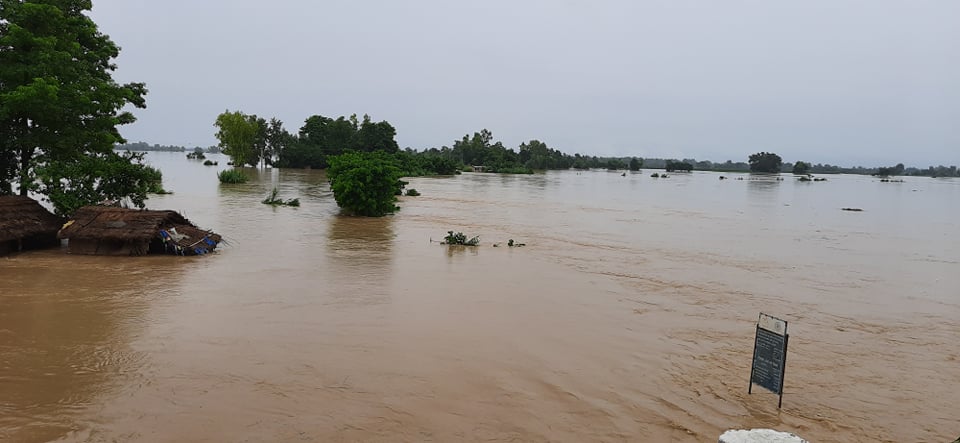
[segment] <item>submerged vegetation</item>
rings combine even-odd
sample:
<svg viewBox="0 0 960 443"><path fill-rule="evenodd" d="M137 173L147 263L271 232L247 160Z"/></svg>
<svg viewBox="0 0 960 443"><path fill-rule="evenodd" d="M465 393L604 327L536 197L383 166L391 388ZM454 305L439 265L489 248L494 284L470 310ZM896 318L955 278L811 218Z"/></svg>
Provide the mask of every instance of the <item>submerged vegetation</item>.
<svg viewBox="0 0 960 443"><path fill-rule="evenodd" d="M279 193L278 188L274 187L271 192L261 203L274 206L284 206L299 207L300 203L298 198L293 198L288 200L284 200L279 197Z"/></svg>
<svg viewBox="0 0 960 443"><path fill-rule="evenodd" d="M327 173L336 202L342 209L355 215L379 217L395 212L398 208L395 204L397 195L402 191L403 183L399 180L402 175L400 168L396 165L395 157L383 152L349 152L330 158L330 166Z"/></svg>
<svg viewBox="0 0 960 443"><path fill-rule="evenodd" d="M468 239L466 235L461 232L448 231L448 235L444 237L444 241L440 244L452 245L475 246L479 245L480 241L479 236L475 236Z"/></svg>
<svg viewBox="0 0 960 443"><path fill-rule="evenodd" d="M248 178L241 169L229 169L218 172L218 178L221 183L230 184L235 184L246 183L248 180Z"/></svg>

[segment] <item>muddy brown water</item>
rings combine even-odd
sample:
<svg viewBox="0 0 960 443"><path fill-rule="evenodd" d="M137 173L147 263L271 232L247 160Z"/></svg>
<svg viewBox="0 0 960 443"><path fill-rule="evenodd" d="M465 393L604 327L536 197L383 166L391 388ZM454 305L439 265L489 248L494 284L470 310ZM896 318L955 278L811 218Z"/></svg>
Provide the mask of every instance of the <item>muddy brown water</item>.
<svg viewBox="0 0 960 443"><path fill-rule="evenodd" d="M396 216L372 219L339 216L322 171L266 170L246 185L218 186L214 170L176 155L155 153L149 159L163 168L170 195L151 198L150 207L176 209L201 226L215 229L229 241L215 256L126 258L73 256L54 249L0 258L0 442L224 441L713 441L726 428L772 427L797 433L813 441L947 442L960 435L957 401L960 396L960 181L909 177L905 183L881 183L870 177L830 176L826 183L722 179L712 172L653 179L648 173L558 172L529 176L473 175L408 180L423 196L403 198ZM776 408L776 396L757 388L747 393L755 321L760 311L788 319L791 336L782 411ZM450 229L481 236L481 248L446 247L436 243ZM284 198L300 197L301 208L274 208L258 203L276 185ZM491 247L512 238L527 244L524 248Z"/></svg>

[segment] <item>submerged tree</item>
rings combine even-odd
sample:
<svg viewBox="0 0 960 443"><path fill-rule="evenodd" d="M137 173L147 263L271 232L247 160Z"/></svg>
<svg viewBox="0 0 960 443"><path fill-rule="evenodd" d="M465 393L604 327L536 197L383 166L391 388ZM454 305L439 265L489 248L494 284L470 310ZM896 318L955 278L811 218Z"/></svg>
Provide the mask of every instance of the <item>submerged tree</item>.
<svg viewBox="0 0 960 443"><path fill-rule="evenodd" d="M231 112L227 110L219 115L213 125L218 128L216 135L222 152L230 157L235 166L241 167L247 164L255 165L259 160L260 153L257 144L261 135L265 138L265 131L261 131L261 120L254 115L247 115L239 111Z"/></svg>
<svg viewBox="0 0 960 443"><path fill-rule="evenodd" d="M403 184L400 180L401 172L396 165L394 157L384 152L367 153L353 151L329 158L330 165L327 173L336 202L342 208L356 215L379 217L395 212L398 208L395 204Z"/></svg>
<svg viewBox="0 0 960 443"><path fill-rule="evenodd" d="M777 154L765 152L762 152L749 155L750 172L780 173L782 162L781 157Z"/></svg>
<svg viewBox="0 0 960 443"><path fill-rule="evenodd" d="M808 174L811 166L808 162L798 161L793 165L792 173L798 175L804 175Z"/></svg>
<svg viewBox="0 0 960 443"><path fill-rule="evenodd" d="M114 145L125 142L116 127L134 122L134 116L121 108L130 105L144 109L146 89L143 83L118 84L112 77L119 49L85 13L93 7L90 0L41 1L37 0L0 0L0 193L11 193L13 183L17 184L21 195L36 191L50 198L59 213L69 213L76 205L89 204L108 198L130 197L137 206L142 206L147 187L140 184L156 180L156 171L148 170L136 155L120 155L113 152ZM101 174L116 172L122 170L122 176L108 177Z"/></svg>

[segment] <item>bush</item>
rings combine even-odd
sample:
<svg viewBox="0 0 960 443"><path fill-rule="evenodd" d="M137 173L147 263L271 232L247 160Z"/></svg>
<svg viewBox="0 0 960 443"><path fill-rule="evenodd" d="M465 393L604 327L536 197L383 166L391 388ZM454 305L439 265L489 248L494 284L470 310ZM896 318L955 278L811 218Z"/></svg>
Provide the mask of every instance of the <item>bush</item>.
<svg viewBox="0 0 960 443"><path fill-rule="evenodd" d="M468 240L466 236L461 232L448 231L448 235L444 239L444 244L450 245L454 245L475 246L479 245L479 236L474 236Z"/></svg>
<svg viewBox="0 0 960 443"><path fill-rule="evenodd" d="M205 160L203 163L203 165L208 166L213 166L218 165L218 162L213 161L209 160Z"/></svg>
<svg viewBox="0 0 960 443"><path fill-rule="evenodd" d="M341 208L357 215L368 216L383 216L394 212L399 208L395 205L397 193L403 188L400 181L401 171L397 166L394 157L383 152L349 152L329 158L330 167L327 172L336 202Z"/></svg>
<svg viewBox="0 0 960 443"><path fill-rule="evenodd" d="M232 184L246 183L248 179L241 169L228 169L230 170L225 170L218 173L218 177L221 183Z"/></svg>
<svg viewBox="0 0 960 443"><path fill-rule="evenodd" d="M409 196L418 196L422 195L416 190L417 189L411 188L406 191L406 195Z"/></svg>

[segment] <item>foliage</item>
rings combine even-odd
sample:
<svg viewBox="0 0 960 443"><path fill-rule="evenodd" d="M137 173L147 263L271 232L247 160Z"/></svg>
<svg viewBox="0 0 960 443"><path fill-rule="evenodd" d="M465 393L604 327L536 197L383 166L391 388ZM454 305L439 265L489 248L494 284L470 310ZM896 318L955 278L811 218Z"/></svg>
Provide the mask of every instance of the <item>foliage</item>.
<svg viewBox="0 0 960 443"><path fill-rule="evenodd" d="M666 162L665 169L668 172L681 171L686 172L690 172L693 170L694 166L690 163L683 161L675 161L671 160Z"/></svg>
<svg viewBox="0 0 960 443"><path fill-rule="evenodd" d="M216 135L222 152L230 156L234 165L243 166L247 164L255 165L259 162L260 151L256 150L256 145L263 130L261 124L262 120L253 115L247 115L239 111L231 112L227 110L219 115L213 125L218 128Z"/></svg>
<svg viewBox="0 0 960 443"><path fill-rule="evenodd" d="M203 165L208 166L213 166L218 165L218 162L207 159L203 163Z"/></svg>
<svg viewBox="0 0 960 443"><path fill-rule="evenodd" d="M538 140L530 140L528 143L522 143L519 147L519 161L525 168L535 170L568 169L573 166L573 158L557 150L549 148L545 143Z"/></svg>
<svg viewBox="0 0 960 443"><path fill-rule="evenodd" d="M811 165L809 163L801 161L797 161L793 166L792 173L798 175L805 175L809 173Z"/></svg>
<svg viewBox="0 0 960 443"><path fill-rule="evenodd" d="M773 153L763 152L759 152L749 156L750 172L779 173L781 170L782 158L778 155Z"/></svg>
<svg viewBox="0 0 960 443"><path fill-rule="evenodd" d="M357 215L368 216L382 216L397 211L396 194L403 188L400 180L401 172L396 164L395 157L383 152L348 152L329 159L330 165L327 174L330 180L336 202L342 208Z"/></svg>
<svg viewBox="0 0 960 443"><path fill-rule="evenodd" d="M476 246L480 244L479 236L475 236L469 239L467 239L466 235L461 232L448 231L448 235L444 237L444 244L451 245Z"/></svg>
<svg viewBox="0 0 960 443"><path fill-rule="evenodd" d="M605 166L607 170L617 170L626 169L626 165L624 161L620 159L616 158L611 158L607 160L606 166Z"/></svg>
<svg viewBox="0 0 960 443"><path fill-rule="evenodd" d="M420 196L421 194L420 192L413 188L411 188L407 190L405 195L410 196Z"/></svg>
<svg viewBox="0 0 960 443"><path fill-rule="evenodd" d="M118 84L112 77L119 49L84 12L91 9L91 1L24 1L0 0L0 194L13 192L13 182L18 184L20 194L25 195L32 190L42 194L53 203L58 213L67 214L79 205L111 198L128 198L142 206L149 174L134 156L113 153L114 145L125 142L116 127L136 121L130 112L121 110L128 105L143 109L146 90L143 83ZM102 177L94 174L102 171L123 173L120 177Z"/></svg>
<svg viewBox="0 0 960 443"><path fill-rule="evenodd" d="M284 200L279 198L279 193L278 188L274 187L271 192L261 203L276 206L286 206L299 207L300 203L298 198L288 199L290 200Z"/></svg>
<svg viewBox="0 0 960 443"><path fill-rule="evenodd" d="M218 172L218 178L220 183L231 184L235 184L246 183L248 180L248 178L244 172L240 169L234 168L236 169L229 169Z"/></svg>
<svg viewBox="0 0 960 443"><path fill-rule="evenodd" d="M629 164L629 170L632 171L638 171L642 168L643 164L643 160L635 157L634 157L630 159Z"/></svg>
<svg viewBox="0 0 960 443"><path fill-rule="evenodd" d="M883 177L896 176L904 174L905 166L901 163L900 163L893 167L880 167L874 175Z"/></svg>
<svg viewBox="0 0 960 443"><path fill-rule="evenodd" d="M36 191L46 196L53 205L55 212L60 215L68 216L81 207L107 201L121 201L127 199L136 207L144 208L148 193L167 193L162 187L162 175L160 171L142 163L143 153L118 153L110 151L82 157L72 162L53 161L37 166L36 171L37 182Z"/></svg>
<svg viewBox="0 0 960 443"><path fill-rule="evenodd" d="M297 136L291 136L280 131L279 122L268 137L269 140L281 140L283 143L271 143L271 152L278 157L277 165L283 167L327 168L329 158L349 151L394 153L399 151L399 146L395 140L396 129L387 121L373 122L369 115L364 115L361 122L354 113L349 118L342 116L334 119L320 115L314 115L306 119ZM270 127L274 128L273 120Z"/></svg>

